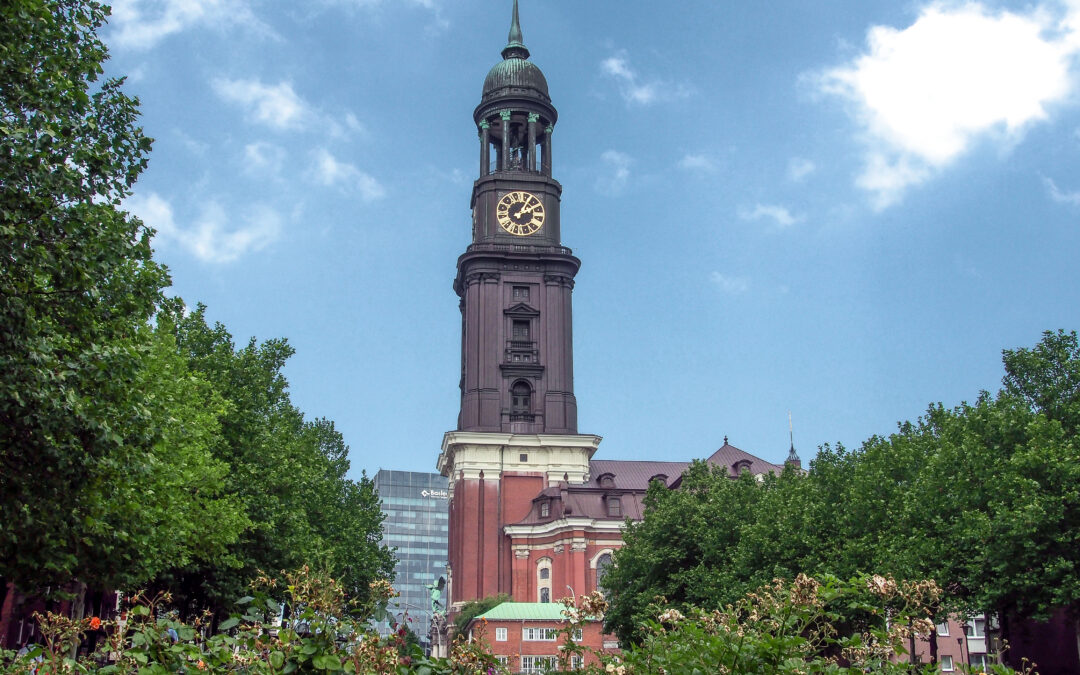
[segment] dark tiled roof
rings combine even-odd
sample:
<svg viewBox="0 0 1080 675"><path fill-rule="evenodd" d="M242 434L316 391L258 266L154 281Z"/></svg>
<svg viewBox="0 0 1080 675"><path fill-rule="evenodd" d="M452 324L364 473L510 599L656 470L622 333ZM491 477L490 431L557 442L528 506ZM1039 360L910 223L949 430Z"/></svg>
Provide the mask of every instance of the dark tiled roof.
<svg viewBox="0 0 1080 675"><path fill-rule="evenodd" d="M744 462L753 475L772 472L778 474L782 473L784 466L773 464L729 444L725 439L725 444L705 460L709 465L718 465L726 467L730 475L735 476L739 473L737 465Z"/></svg>
<svg viewBox="0 0 1080 675"><path fill-rule="evenodd" d="M590 465L590 478L589 485L593 487L599 487L599 478L606 474L612 474L614 478L614 488L626 490L647 490L650 479L655 476L662 475L666 476L669 484L686 470L690 462L623 461L619 460L591 460Z"/></svg>
<svg viewBox="0 0 1080 675"><path fill-rule="evenodd" d="M683 472L689 467L690 462L626 461L621 460L591 460L590 465L589 482L582 485L561 483L550 486L537 494L536 499L544 497L550 499L549 516L539 517L539 508L534 506L517 525L535 525L565 518L583 517L599 520L623 521L627 517L638 521L644 517L643 500L651 479L657 476L665 476L667 485L675 489L680 485ZM781 473L784 466L770 463L727 443L725 438L725 444L705 460L708 464L724 466L730 475L737 476L744 464L752 474ZM607 499L618 497L621 507L619 516L609 515ZM607 485L603 479L610 475L613 481Z"/></svg>

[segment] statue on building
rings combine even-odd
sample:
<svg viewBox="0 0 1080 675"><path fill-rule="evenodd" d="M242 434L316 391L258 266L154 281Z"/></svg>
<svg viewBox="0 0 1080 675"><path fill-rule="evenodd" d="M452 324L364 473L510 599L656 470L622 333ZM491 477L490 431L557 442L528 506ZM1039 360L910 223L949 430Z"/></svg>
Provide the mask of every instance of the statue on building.
<svg viewBox="0 0 1080 675"><path fill-rule="evenodd" d="M425 585L430 593L431 611L432 615L443 613L444 607L441 601L441 596L446 584L445 577L440 576L437 582Z"/></svg>

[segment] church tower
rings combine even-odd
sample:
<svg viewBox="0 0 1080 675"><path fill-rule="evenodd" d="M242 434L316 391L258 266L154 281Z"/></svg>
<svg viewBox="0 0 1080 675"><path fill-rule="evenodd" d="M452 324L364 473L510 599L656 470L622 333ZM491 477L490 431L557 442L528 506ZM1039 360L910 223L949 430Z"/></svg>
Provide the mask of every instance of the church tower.
<svg viewBox="0 0 1080 675"><path fill-rule="evenodd" d="M510 33L500 61L488 73L473 117L480 142L479 172L471 194L472 224L471 243L459 258L454 286L462 314L461 401L457 429L445 435L437 466L450 483L449 548L451 606L501 592L512 593L515 561L527 559L529 551L513 551L503 528L526 517L536 494L561 482L581 484L588 479L589 461L601 438L577 433L577 404L574 394L571 296L580 262L561 242L560 184L553 176L552 138L557 117L543 72L529 60L519 21L518 2L514 0Z"/></svg>

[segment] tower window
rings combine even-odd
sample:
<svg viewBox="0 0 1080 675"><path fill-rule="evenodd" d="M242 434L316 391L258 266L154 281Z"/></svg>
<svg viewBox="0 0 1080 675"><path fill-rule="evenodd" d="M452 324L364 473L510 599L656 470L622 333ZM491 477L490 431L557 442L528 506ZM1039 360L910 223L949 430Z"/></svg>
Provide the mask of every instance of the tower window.
<svg viewBox="0 0 1080 675"><path fill-rule="evenodd" d="M514 320L512 327L512 335L515 340L528 340L530 336L530 326L528 320Z"/></svg>
<svg viewBox="0 0 1080 675"><path fill-rule="evenodd" d="M531 388L525 381L518 381L511 387L511 414L527 414L531 412Z"/></svg>
<svg viewBox="0 0 1080 675"><path fill-rule="evenodd" d="M539 577L542 581L550 578L550 568L544 567L539 570Z"/></svg>
<svg viewBox="0 0 1080 675"><path fill-rule="evenodd" d="M550 589L546 587L540 589L540 603L550 603Z"/></svg>

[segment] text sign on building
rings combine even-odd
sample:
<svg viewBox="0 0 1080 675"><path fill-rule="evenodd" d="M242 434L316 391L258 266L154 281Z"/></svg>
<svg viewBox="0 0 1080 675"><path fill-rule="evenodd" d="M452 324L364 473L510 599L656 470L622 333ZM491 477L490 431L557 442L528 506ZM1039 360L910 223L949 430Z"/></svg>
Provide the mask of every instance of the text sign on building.
<svg viewBox="0 0 1080 675"><path fill-rule="evenodd" d="M444 490L430 490L426 489L421 492L422 496L426 497L446 499L448 498L448 492Z"/></svg>

